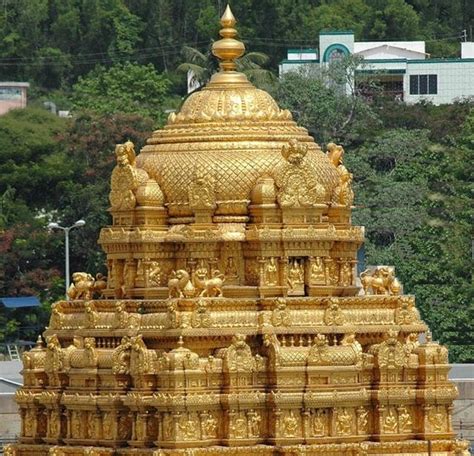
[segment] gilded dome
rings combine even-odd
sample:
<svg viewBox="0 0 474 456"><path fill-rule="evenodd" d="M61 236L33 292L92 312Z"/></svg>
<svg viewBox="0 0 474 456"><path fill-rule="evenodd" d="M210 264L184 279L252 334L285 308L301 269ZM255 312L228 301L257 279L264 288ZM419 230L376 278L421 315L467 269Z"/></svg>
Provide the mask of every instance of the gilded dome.
<svg viewBox="0 0 474 456"><path fill-rule="evenodd" d="M253 188L261 176L270 176L276 181L275 171L286 161L281 151L291 140L304 145L306 152L305 166L324 195L321 202L329 203L338 181L338 171L304 128L297 126L288 110L282 110L268 93L253 86L242 73L235 71L234 57L242 55L242 47L234 44L232 29L235 20L231 17L221 22L225 28L220 32L224 39L214 43L213 53L221 59L221 69L203 89L190 95L183 104L179 112L170 114L166 127L155 131L137 158L137 165L145 170L151 178L157 181L163 192L171 221L175 218L181 219L192 216L193 212L189 198L189 190L196 180L205 180L215 200L214 217L219 217L219 221L240 221L247 216Z"/></svg>
<svg viewBox="0 0 474 456"><path fill-rule="evenodd" d="M149 179L147 182L143 183L137 188L136 193L136 197L137 203L141 206L162 206L163 202L163 195L160 187L155 180Z"/></svg>

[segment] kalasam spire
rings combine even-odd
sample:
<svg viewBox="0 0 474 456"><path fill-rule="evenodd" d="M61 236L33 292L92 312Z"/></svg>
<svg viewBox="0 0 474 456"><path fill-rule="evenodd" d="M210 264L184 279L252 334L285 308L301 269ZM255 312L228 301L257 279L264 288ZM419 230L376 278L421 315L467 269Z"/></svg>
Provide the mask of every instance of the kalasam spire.
<svg viewBox="0 0 474 456"><path fill-rule="evenodd" d="M212 52L220 61L220 67L221 71L235 71L237 66L235 60L241 57L245 51L245 45L240 41L235 39L238 33L234 27L237 22L231 10L228 4L220 21L222 28L219 33L223 37L212 45Z"/></svg>

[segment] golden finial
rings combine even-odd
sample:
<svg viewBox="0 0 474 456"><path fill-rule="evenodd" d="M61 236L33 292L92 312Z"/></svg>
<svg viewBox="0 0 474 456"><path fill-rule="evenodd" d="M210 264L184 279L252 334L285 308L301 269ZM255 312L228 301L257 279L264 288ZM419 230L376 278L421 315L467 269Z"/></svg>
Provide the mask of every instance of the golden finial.
<svg viewBox="0 0 474 456"><path fill-rule="evenodd" d="M38 337L36 343L36 348L43 348L44 346L43 340L41 335L38 335Z"/></svg>
<svg viewBox="0 0 474 456"><path fill-rule="evenodd" d="M222 38L214 43L212 47L212 52L220 61L220 67L221 71L236 71L236 65L235 60L243 55L245 51L245 46L242 42L235 39L237 35L237 31L234 27L236 20L228 4L221 18L220 22L223 28L219 32Z"/></svg>

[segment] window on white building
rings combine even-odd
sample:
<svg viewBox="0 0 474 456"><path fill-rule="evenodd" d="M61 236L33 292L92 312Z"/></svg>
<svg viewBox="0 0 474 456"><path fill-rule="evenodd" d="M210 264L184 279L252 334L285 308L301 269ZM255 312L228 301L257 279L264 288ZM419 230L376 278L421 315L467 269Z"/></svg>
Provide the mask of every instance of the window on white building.
<svg viewBox="0 0 474 456"><path fill-rule="evenodd" d="M0 100L20 100L21 98L21 89L17 88L9 87L0 87Z"/></svg>
<svg viewBox="0 0 474 456"><path fill-rule="evenodd" d="M340 49L333 49L329 54L328 61L331 63L338 61L341 61L344 57L345 56L344 52Z"/></svg>
<svg viewBox="0 0 474 456"><path fill-rule="evenodd" d="M414 95L437 94L437 74L432 74L428 75L410 75L410 94Z"/></svg>

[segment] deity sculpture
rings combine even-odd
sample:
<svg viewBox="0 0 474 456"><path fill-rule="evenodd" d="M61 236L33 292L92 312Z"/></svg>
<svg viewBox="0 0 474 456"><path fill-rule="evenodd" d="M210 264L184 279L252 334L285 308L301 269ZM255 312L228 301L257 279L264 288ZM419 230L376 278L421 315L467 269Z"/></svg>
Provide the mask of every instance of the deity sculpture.
<svg viewBox="0 0 474 456"><path fill-rule="evenodd" d="M336 417L336 431L337 435L350 435L352 432L352 427L353 417L351 416L346 408L342 408L344 409L339 410Z"/></svg>
<svg viewBox="0 0 474 456"><path fill-rule="evenodd" d="M321 257L317 257L311 262L310 279L311 283L316 284L325 284L326 282L326 277L323 259Z"/></svg>
<svg viewBox="0 0 474 456"><path fill-rule="evenodd" d="M250 410L248 413L249 433L249 437L256 437L260 436L260 432L261 418L260 414L256 411Z"/></svg>
<svg viewBox="0 0 474 456"><path fill-rule="evenodd" d="M315 413L313 417L312 434L315 436L325 436L327 433L327 417L324 410L318 409Z"/></svg>
<svg viewBox="0 0 474 456"><path fill-rule="evenodd" d="M340 284L343 286L351 286L352 284L352 272L351 263L347 261L342 261L340 272Z"/></svg>
<svg viewBox="0 0 474 456"><path fill-rule="evenodd" d="M296 434L298 430L299 423L292 409L289 413L283 420L283 435L286 437L294 437Z"/></svg>
<svg viewBox="0 0 474 456"><path fill-rule="evenodd" d="M213 209L215 206L215 197L213 192L211 183L210 179L203 176L198 176L192 183L189 189L188 196L189 194L189 204L191 208L196 209Z"/></svg>
<svg viewBox="0 0 474 456"><path fill-rule="evenodd" d="M205 419L204 420L202 424L203 432L203 438L206 439L211 439L216 437L217 423L218 425L217 421L213 415L211 414L206 413Z"/></svg>
<svg viewBox="0 0 474 456"><path fill-rule="evenodd" d="M298 143L297 139L291 139L288 144L282 147L281 153L287 163L280 166L275 172L275 182L279 188L277 195L277 199L281 207L311 207L323 202L325 195L324 187L318 182L316 177L310 168L304 166L305 162L305 158L308 152L307 145Z"/></svg>
<svg viewBox="0 0 474 456"><path fill-rule="evenodd" d="M368 432L368 417L369 413L364 407L360 406L357 410L357 429L359 434L364 434Z"/></svg>
<svg viewBox="0 0 474 456"><path fill-rule="evenodd" d="M388 433L396 433L398 430L398 420L393 407L388 407L388 411L386 415L385 416L383 423L383 432Z"/></svg>
<svg viewBox="0 0 474 456"><path fill-rule="evenodd" d="M412 424L413 424L411 416L409 412L405 406L402 406L398 408L399 425L399 432L402 433L411 432L412 430Z"/></svg>
<svg viewBox="0 0 474 456"><path fill-rule="evenodd" d="M277 266L275 260L275 258L271 257L265 264L265 285L269 286L273 286L277 285L278 281L278 271Z"/></svg>
<svg viewBox="0 0 474 456"><path fill-rule="evenodd" d="M228 257L227 260L225 272L225 275L228 280L238 279L239 275L238 274L237 265L236 267L235 261L233 257Z"/></svg>

